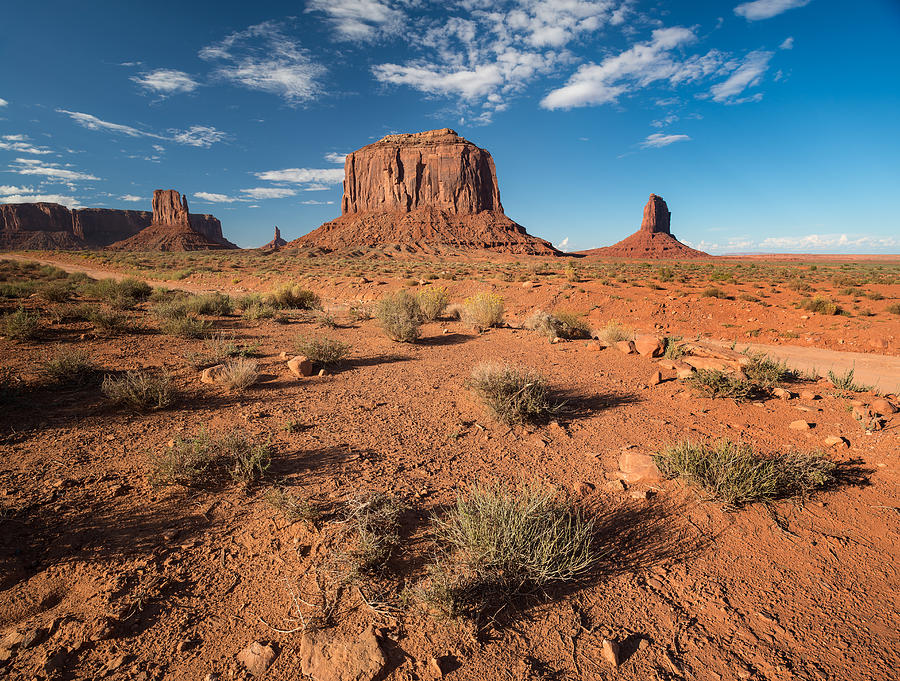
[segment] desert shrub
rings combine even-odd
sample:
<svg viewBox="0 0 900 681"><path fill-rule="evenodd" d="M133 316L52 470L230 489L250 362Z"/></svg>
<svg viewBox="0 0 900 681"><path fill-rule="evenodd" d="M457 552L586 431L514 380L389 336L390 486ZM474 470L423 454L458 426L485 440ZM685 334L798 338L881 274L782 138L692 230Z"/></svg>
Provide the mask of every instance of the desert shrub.
<svg viewBox="0 0 900 681"><path fill-rule="evenodd" d="M289 493L281 486L275 486L266 493L265 500L288 520L293 522L302 521L309 523L313 523L322 517L322 512L307 500L299 498Z"/></svg>
<svg viewBox="0 0 900 681"><path fill-rule="evenodd" d="M393 340L401 342L414 342L420 336L420 328L423 322L421 309L415 296L404 290L384 295L375 310L375 316L384 332Z"/></svg>
<svg viewBox="0 0 900 681"><path fill-rule="evenodd" d="M741 300L747 302L760 302L760 299L757 297L747 293L742 293L737 297Z"/></svg>
<svg viewBox="0 0 900 681"><path fill-rule="evenodd" d="M202 352L190 352L185 355L185 359L193 366L197 368L223 363L232 357L255 357L258 353L258 344L246 344L237 342L233 333L218 332L213 334L204 341Z"/></svg>
<svg viewBox="0 0 900 681"><path fill-rule="evenodd" d="M204 428L197 435L187 439L177 436L172 445L161 452L151 456L149 478L150 483L155 486L172 485L176 484L188 486L198 483L216 459L216 453L211 439Z"/></svg>
<svg viewBox="0 0 900 681"><path fill-rule="evenodd" d="M480 332L502 324L504 316L504 305L502 297L495 293L481 292L466 299L463 303L461 318L463 322L470 325Z"/></svg>
<svg viewBox="0 0 900 681"><path fill-rule="evenodd" d="M89 310L85 310L87 314L87 319L93 326L97 330L109 333L116 333L121 332L128 328L129 322L129 318L125 313L114 310L107 311L98 306L91 306Z"/></svg>
<svg viewBox="0 0 900 681"><path fill-rule="evenodd" d="M885 308L888 313L900 315L900 303L894 303Z"/></svg>
<svg viewBox="0 0 900 681"><path fill-rule="evenodd" d="M316 317L316 326L320 328L335 329L339 326L336 319L331 313L325 312L320 312Z"/></svg>
<svg viewBox="0 0 900 681"><path fill-rule="evenodd" d="M90 293L100 298L116 309L131 309L139 302L147 300L152 292L152 288L144 282L134 278L128 278L117 280L109 278L96 281L87 285L86 290Z"/></svg>
<svg viewBox="0 0 900 681"><path fill-rule="evenodd" d="M91 381L96 375L96 367L87 352L82 349L60 348L43 362L41 368L43 373L54 383L65 385L83 385Z"/></svg>
<svg viewBox="0 0 900 681"><path fill-rule="evenodd" d="M250 437L239 431L234 430L226 433L217 443L221 455L228 463L230 476L235 483L247 487L261 479L268 470L271 464L271 449L268 444L254 442Z"/></svg>
<svg viewBox="0 0 900 681"><path fill-rule="evenodd" d="M204 427L196 435L187 439L177 436L171 446L151 457L149 478L152 485L177 485L191 486L214 480L226 472L236 484L248 487L263 476L271 465L271 450L268 444L256 443L248 436L238 430L232 430L215 437L210 436Z"/></svg>
<svg viewBox="0 0 900 681"><path fill-rule="evenodd" d="M271 319L276 316L276 308L269 304L260 302L258 303L253 303L242 309L242 318L249 320Z"/></svg>
<svg viewBox="0 0 900 681"><path fill-rule="evenodd" d="M0 298L21 299L31 296L37 289L37 283L29 281L27 282L18 282L0 283Z"/></svg>
<svg viewBox="0 0 900 681"><path fill-rule="evenodd" d="M230 296L217 292L193 296L188 298L185 302L188 309L196 314L216 316L225 316L230 314L233 310L233 303Z"/></svg>
<svg viewBox="0 0 900 681"><path fill-rule="evenodd" d="M711 286L704 289L701 295L708 298L716 298L718 299L726 297L726 293L717 287Z"/></svg>
<svg viewBox="0 0 900 681"><path fill-rule="evenodd" d="M238 358L225 363L219 376L219 380L223 385L232 390L243 391L255 383L259 377L258 364L256 360L243 358Z"/></svg>
<svg viewBox="0 0 900 681"><path fill-rule="evenodd" d="M350 306L348 314L352 321L367 321L373 319L374 315L372 307L370 305L362 303L357 303Z"/></svg>
<svg viewBox="0 0 900 681"><path fill-rule="evenodd" d="M836 315L841 312L841 308L835 303L821 296L816 296L812 298L806 298L800 301L799 307L804 310L819 314L828 315Z"/></svg>
<svg viewBox="0 0 900 681"><path fill-rule="evenodd" d="M329 337L311 338L301 338L297 342L296 347L298 354L304 355L313 363L328 367L340 364L348 355L351 348L350 344Z"/></svg>
<svg viewBox="0 0 900 681"><path fill-rule="evenodd" d="M771 359L763 353L754 353L749 355L751 359L750 363L743 367L744 372L750 382L764 390L770 389L778 383L795 378L795 373L783 362Z"/></svg>
<svg viewBox="0 0 900 681"><path fill-rule="evenodd" d="M41 286L37 291L37 295L43 300L53 303L63 303L68 301L72 294L71 286L67 282L59 281L51 281Z"/></svg>
<svg viewBox="0 0 900 681"><path fill-rule="evenodd" d="M588 574L600 559L594 541L594 525L571 502L558 499L553 493L535 485L521 485L514 489L498 483L493 486L472 485L457 495L456 503L444 516L433 520L439 544L439 561L433 570L431 587L425 594L449 615L467 614L478 615L487 608L503 607L510 600L539 591L556 584L571 583Z"/></svg>
<svg viewBox="0 0 900 681"><path fill-rule="evenodd" d="M838 374L831 370L828 371L827 376L832 385L837 389L849 392L865 392L873 388L872 387L857 383L854 377L854 369L851 368L845 372Z"/></svg>
<svg viewBox="0 0 900 681"><path fill-rule="evenodd" d="M609 345L625 340L633 340L634 336L634 330L622 324L616 320L611 320L603 327L596 332L596 337L601 341Z"/></svg>
<svg viewBox="0 0 900 681"><path fill-rule="evenodd" d="M165 334L185 338L202 338L207 335L212 327L212 323L208 320L204 320L194 315L181 316L164 319L160 325L160 330Z"/></svg>
<svg viewBox="0 0 900 681"><path fill-rule="evenodd" d="M163 409L173 404L178 394L169 375L165 373L156 374L145 371L129 371L124 374L117 376L109 374L104 378L101 388L102 392L112 404L128 407L139 412L145 412Z"/></svg>
<svg viewBox="0 0 900 681"><path fill-rule="evenodd" d="M590 325L580 316L566 312L561 312L550 314L537 309L525 322L525 328L535 331L551 339L560 338L570 339L589 338L591 334Z"/></svg>
<svg viewBox="0 0 900 681"><path fill-rule="evenodd" d="M509 424L513 424L537 420L551 413L555 407L551 404L549 388L545 379L539 372L510 365L492 362L486 362L475 366L467 384L481 399L499 421Z"/></svg>
<svg viewBox="0 0 900 681"><path fill-rule="evenodd" d="M663 345L664 347L663 356L668 359L673 360L679 360L686 354L686 350L681 342L683 338L672 336L663 337Z"/></svg>
<svg viewBox="0 0 900 681"><path fill-rule="evenodd" d="M703 489L708 497L732 506L806 494L833 481L835 464L818 454L780 453L767 457L756 453L749 444L723 440L713 444L694 444L688 441L678 442L653 456L661 473L667 478L680 478Z"/></svg>
<svg viewBox="0 0 900 681"><path fill-rule="evenodd" d="M272 292L263 295L262 302L267 303L275 307L295 309L321 309L321 302L319 296L313 292L298 285L285 284L277 288Z"/></svg>
<svg viewBox="0 0 900 681"><path fill-rule="evenodd" d="M5 366L0 368L0 404L9 404L15 402L19 397L21 386L21 380L11 367Z"/></svg>
<svg viewBox="0 0 900 681"><path fill-rule="evenodd" d="M399 518L403 508L401 502L390 494L378 493L356 496L347 502L345 510L345 523L351 535L344 557L349 563L354 573L372 572L384 567L400 543L400 525Z"/></svg>
<svg viewBox="0 0 900 681"><path fill-rule="evenodd" d="M449 303L449 296L445 287L431 285L423 289L417 293L417 298L423 317L427 321L433 321L441 317Z"/></svg>
<svg viewBox="0 0 900 681"><path fill-rule="evenodd" d="M684 380L700 395L712 398L730 398L740 401L749 399L755 394L755 386L746 379L715 369L698 369L690 377Z"/></svg>
<svg viewBox="0 0 900 681"><path fill-rule="evenodd" d="M4 317L3 322L4 331L6 336L12 339L19 340L33 340L39 337L43 325L39 314L29 311L23 307L19 307L16 311L8 314Z"/></svg>

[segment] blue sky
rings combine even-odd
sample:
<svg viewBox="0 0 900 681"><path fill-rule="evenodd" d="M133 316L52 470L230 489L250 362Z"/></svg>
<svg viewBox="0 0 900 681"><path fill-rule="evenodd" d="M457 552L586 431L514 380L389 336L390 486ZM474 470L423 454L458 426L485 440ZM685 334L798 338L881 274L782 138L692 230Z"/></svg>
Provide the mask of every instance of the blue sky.
<svg viewBox="0 0 900 681"><path fill-rule="evenodd" d="M637 229L648 194L663 195L673 213L672 230L682 240L711 252L900 252L900 52L900 4L895 0L780 0L668 2L625 0L314 0L291 2L88 2L41 0L6 6L0 48L0 202L55 200L66 205L149 209L153 188L174 188L188 195L192 211L219 216L227 236L243 247L264 244L277 223L286 238L295 238L340 214L342 155L391 133L451 127L494 155L505 211L530 231L570 250L611 244Z"/></svg>

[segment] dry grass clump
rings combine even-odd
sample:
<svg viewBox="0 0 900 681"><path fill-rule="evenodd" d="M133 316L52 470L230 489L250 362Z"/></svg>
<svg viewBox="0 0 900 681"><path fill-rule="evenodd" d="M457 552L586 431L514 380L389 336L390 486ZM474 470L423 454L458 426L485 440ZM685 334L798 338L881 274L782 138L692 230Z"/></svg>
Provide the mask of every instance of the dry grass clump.
<svg viewBox="0 0 900 681"><path fill-rule="evenodd" d="M177 437L171 446L151 457L149 479L154 486L175 485L191 486L217 478L220 472L226 468L234 483L248 487L263 476L271 464L271 450L267 444L255 443L248 435L236 430L228 431L217 437L211 437L204 428L198 434L187 439Z"/></svg>
<svg viewBox="0 0 900 681"><path fill-rule="evenodd" d="M573 313L559 312L551 314L537 309L525 322L525 328L535 331L551 340L558 338L569 339L576 339L591 338L591 329L587 321L580 316Z"/></svg>
<svg viewBox="0 0 900 681"><path fill-rule="evenodd" d="M803 496L834 481L835 464L819 454L783 453L766 456L756 453L749 444L723 440L713 444L694 444L689 441L678 442L653 457L661 473L668 478L680 478L692 485L699 486L708 497L732 506L795 496Z"/></svg>
<svg viewBox="0 0 900 681"><path fill-rule="evenodd" d="M467 385L474 390L498 420L509 425L537 420L548 415L556 408L551 404L549 388L545 378L537 371L494 362L485 362L475 366Z"/></svg>
<svg viewBox="0 0 900 681"><path fill-rule="evenodd" d="M445 287L432 285L423 289L417 293L417 298L423 317L427 321L433 321L441 317L449 304L449 296Z"/></svg>
<svg viewBox="0 0 900 681"><path fill-rule="evenodd" d="M289 493L281 486L275 486L266 493L265 500L288 520L294 522L299 521L314 523L322 517L322 512L307 500L299 498Z"/></svg>
<svg viewBox="0 0 900 681"><path fill-rule="evenodd" d="M894 303L885 308L888 313L900 315L900 303Z"/></svg>
<svg viewBox="0 0 900 681"><path fill-rule="evenodd" d="M258 343L247 344L237 342L234 333L217 332L213 334L203 342L204 351L186 353L185 358L194 368L201 368L226 362L229 358L240 357L253 357L258 355Z"/></svg>
<svg viewBox="0 0 900 681"><path fill-rule="evenodd" d="M383 493L375 493L353 497L347 502L345 512L345 522L351 534L350 543L343 556L350 565L354 573L372 572L384 567L400 543L400 524L399 520L403 507L400 501L391 495Z"/></svg>
<svg viewBox="0 0 900 681"><path fill-rule="evenodd" d="M338 365L347 357L352 345L330 337L321 337L319 338L299 338L296 345L298 354L304 355L315 364L330 367Z"/></svg>
<svg viewBox="0 0 900 681"><path fill-rule="evenodd" d="M208 335L212 327L212 323L208 320L202 319L194 315L176 317L163 320L160 326L160 330L165 334L190 339L202 338Z"/></svg>
<svg viewBox="0 0 900 681"><path fill-rule="evenodd" d="M403 289L393 293L386 294L379 303L375 312L375 316L384 331L391 339L401 342L413 342L418 339L423 321L423 315L418 301L414 295Z"/></svg>
<svg viewBox="0 0 900 681"><path fill-rule="evenodd" d="M597 331L595 335L597 339L609 345L613 344L620 341L634 340L634 330L622 324L616 320L610 320L605 326Z"/></svg>
<svg viewBox="0 0 900 681"><path fill-rule="evenodd" d="M222 369L218 379L223 385L229 389L237 391L242 391L255 384L259 377L258 364L256 360L244 358L239 358L225 363Z"/></svg>
<svg viewBox="0 0 900 681"><path fill-rule="evenodd" d="M668 336L663 339L664 348L663 355L666 359L677 360L681 359L687 352L684 346L681 342L683 338L675 336Z"/></svg>
<svg viewBox="0 0 900 681"><path fill-rule="evenodd" d="M712 286L707 288L701 293L702 297L722 299L727 297L726 293L717 287Z"/></svg>
<svg viewBox="0 0 900 681"><path fill-rule="evenodd" d="M8 314L3 319L3 327L5 335L11 339L20 340L34 340L39 338L43 325L39 314L29 311L24 307L19 307L16 311Z"/></svg>
<svg viewBox="0 0 900 681"><path fill-rule="evenodd" d="M112 307L116 309L131 309L139 303L148 299L152 292L152 288L144 282L134 278L128 278L117 280L109 278L89 283L85 287L86 292L96 296L105 301Z"/></svg>
<svg viewBox="0 0 900 681"><path fill-rule="evenodd" d="M771 359L763 353L749 354L751 361L743 370L750 382L762 390L770 390L778 383L795 378L797 374L783 362Z"/></svg>
<svg viewBox="0 0 900 681"><path fill-rule="evenodd" d="M819 314L828 315L836 315L842 312L841 308L834 302L822 296L817 296L810 298L806 298L800 301L799 307L804 310Z"/></svg>
<svg viewBox="0 0 900 681"><path fill-rule="evenodd" d="M317 294L296 284L286 284L277 288L273 291L262 296L262 302L278 308L301 309L312 310L321 308L321 300Z"/></svg>
<svg viewBox="0 0 900 681"><path fill-rule="evenodd" d="M470 325L479 332L502 325L504 316L504 305L502 297L497 294L488 292L480 292L464 300L460 315L463 322Z"/></svg>
<svg viewBox="0 0 900 681"><path fill-rule="evenodd" d="M68 282L60 281L51 281L38 288L37 295L43 300L52 303L65 303L71 298L72 292L72 287Z"/></svg>
<svg viewBox="0 0 900 681"><path fill-rule="evenodd" d="M60 348L44 361L41 368L43 373L53 382L60 385L85 385L95 378L97 369L86 350L73 348Z"/></svg>
<svg viewBox="0 0 900 681"><path fill-rule="evenodd" d="M829 370L827 376L834 387L840 390L848 392L865 392L872 389L872 386L867 386L856 382L854 376L854 370L852 368L841 374L837 374Z"/></svg>
<svg viewBox="0 0 900 681"><path fill-rule="evenodd" d="M474 484L457 495L456 503L443 517L433 520L440 549L440 560L432 569L431 587L425 591L427 599L451 616L462 614L479 615L488 607L501 607L515 598L540 591L552 585L570 583L584 577L597 564L599 557L594 541L594 525L571 502L558 499L553 493L536 485L521 485L513 489L501 484L486 487Z"/></svg>
<svg viewBox="0 0 900 681"><path fill-rule="evenodd" d="M129 371L124 374L117 376L109 374L105 377L100 389L110 402L116 405L125 406L139 412L144 412L160 410L172 405L177 397L177 392L168 373L156 374L145 371Z"/></svg>
<svg viewBox="0 0 900 681"><path fill-rule="evenodd" d="M698 369L688 378L684 379L699 395L712 398L730 398L740 401L750 399L757 391L756 385L743 378L717 369Z"/></svg>

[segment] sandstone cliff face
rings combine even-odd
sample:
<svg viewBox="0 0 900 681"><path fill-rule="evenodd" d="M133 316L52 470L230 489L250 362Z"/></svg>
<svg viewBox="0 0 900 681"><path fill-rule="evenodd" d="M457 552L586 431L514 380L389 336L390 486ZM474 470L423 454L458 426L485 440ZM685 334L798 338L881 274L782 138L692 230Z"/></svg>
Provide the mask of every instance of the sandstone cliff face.
<svg viewBox="0 0 900 681"><path fill-rule="evenodd" d="M580 255L615 258L656 259L688 259L713 257L708 254L684 245L670 233L670 220L671 216L666 203L661 197L651 194L644 209L642 222L638 231L612 246L581 251Z"/></svg>
<svg viewBox="0 0 900 681"><path fill-rule="evenodd" d="M130 237L148 226L151 222L152 213L145 211L88 208L72 210L73 233L89 246L101 247L122 239Z"/></svg>
<svg viewBox="0 0 900 681"><path fill-rule="evenodd" d="M308 246L333 250L402 245L404 249L435 251L443 247L490 250L520 254L559 254L549 242L532 236L503 213L493 159L489 153L446 128L414 134L392 135L347 155L341 217L292 242L290 246Z"/></svg>
<svg viewBox="0 0 900 681"><path fill-rule="evenodd" d="M288 242L282 238L280 230L276 225L274 228L274 239L259 248L262 250L277 250L287 245Z"/></svg>
<svg viewBox="0 0 900 681"><path fill-rule="evenodd" d="M493 159L487 151L458 136L456 132L447 128L413 134L391 135L348 155L345 164L344 196L342 202L342 213L410 211L426 206L455 214L471 214L487 210L502 211Z"/></svg>

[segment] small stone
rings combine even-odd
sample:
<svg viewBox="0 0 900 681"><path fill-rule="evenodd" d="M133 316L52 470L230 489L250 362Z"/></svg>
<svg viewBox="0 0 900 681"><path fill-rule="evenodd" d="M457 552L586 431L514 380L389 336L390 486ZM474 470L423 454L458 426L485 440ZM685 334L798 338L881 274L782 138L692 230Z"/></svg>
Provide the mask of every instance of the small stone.
<svg viewBox="0 0 900 681"><path fill-rule="evenodd" d="M852 407L852 413L853 417L860 421L865 421L871 418L872 415L870 410L867 406L861 405L857 405Z"/></svg>
<svg viewBox="0 0 900 681"><path fill-rule="evenodd" d="M826 446L831 447L844 448L849 447L849 442L844 438L840 436L828 436L824 442Z"/></svg>
<svg viewBox="0 0 900 681"><path fill-rule="evenodd" d="M614 347L624 354L634 354L636 350L635 349L634 341L626 340L615 342Z"/></svg>
<svg viewBox="0 0 900 681"><path fill-rule="evenodd" d="M530 289L534 287L535 283L531 281L526 281L521 284L522 288L526 289Z"/></svg>
<svg viewBox="0 0 900 681"><path fill-rule="evenodd" d="M292 373L299 378L312 376L313 370L313 364L306 356L300 355L294 357L287 362L287 366Z"/></svg>
<svg viewBox="0 0 900 681"><path fill-rule="evenodd" d="M376 636L372 626L355 636L342 636L326 632L308 632L302 638L299 651L300 671L316 681L372 681L380 675L388 662Z"/></svg>
<svg viewBox="0 0 900 681"><path fill-rule="evenodd" d="M896 413L898 410L890 401L884 398L877 398L870 403L869 407L870 411L877 415L884 416L890 415Z"/></svg>
<svg viewBox="0 0 900 681"><path fill-rule="evenodd" d="M779 387L777 387L772 390L774 396L782 400L789 400L797 396L796 394L786 389Z"/></svg>
<svg viewBox="0 0 900 681"><path fill-rule="evenodd" d="M620 648L618 643L612 640L604 638L602 642L601 653L604 660L612 666L617 667L621 664L620 652Z"/></svg>
<svg viewBox="0 0 900 681"><path fill-rule="evenodd" d="M812 424L806 421L802 420L797 420L789 423L789 428L794 430L801 431L809 430L812 426Z"/></svg>
<svg viewBox="0 0 900 681"><path fill-rule="evenodd" d="M577 495L582 496L590 495L589 494L594 491L595 486L591 483L583 481L579 481L574 486L574 490Z"/></svg>
<svg viewBox="0 0 900 681"><path fill-rule="evenodd" d="M662 340L657 336L650 334L639 334L634 341L634 345L637 352L643 356L652 357L658 357L662 355L664 349Z"/></svg>
<svg viewBox="0 0 900 681"><path fill-rule="evenodd" d="M662 381L662 375L660 371L655 371L651 376L648 382L648 386L654 386L659 385Z"/></svg>
<svg viewBox="0 0 900 681"><path fill-rule="evenodd" d="M645 501L652 497L654 493L652 490L634 490L629 494L632 499Z"/></svg>
<svg viewBox="0 0 900 681"><path fill-rule="evenodd" d="M605 486L608 490L616 492L621 492L625 491L625 486L621 479L614 479L606 482Z"/></svg>
<svg viewBox="0 0 900 681"><path fill-rule="evenodd" d="M282 360L287 360L289 357L288 353L284 351L283 351L279 354L279 358Z"/></svg>
<svg viewBox="0 0 900 681"><path fill-rule="evenodd" d="M800 392L800 398L806 400L817 400L821 399L821 395L812 391L805 390Z"/></svg>
<svg viewBox="0 0 900 681"><path fill-rule="evenodd" d="M635 451L623 451L619 457L619 479L631 483L641 481L656 481L660 479L660 472L653 459L650 455Z"/></svg>
<svg viewBox="0 0 900 681"><path fill-rule="evenodd" d="M680 379L685 379L689 378L693 375L694 371L690 366L686 368L679 368L677 371L677 377Z"/></svg>
<svg viewBox="0 0 900 681"><path fill-rule="evenodd" d="M237 656L238 661L242 663L249 673L255 676L262 676L275 659L276 654L272 647L254 642L240 652Z"/></svg>
<svg viewBox="0 0 900 681"><path fill-rule="evenodd" d="M318 375L320 377L327 375L327 373L326 369L323 368L319 370Z"/></svg>

